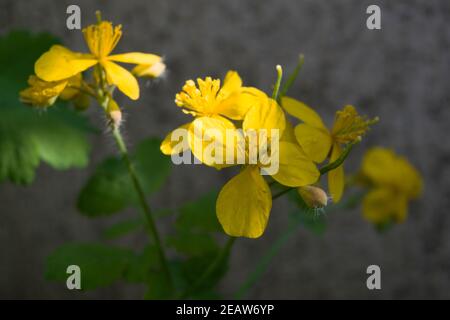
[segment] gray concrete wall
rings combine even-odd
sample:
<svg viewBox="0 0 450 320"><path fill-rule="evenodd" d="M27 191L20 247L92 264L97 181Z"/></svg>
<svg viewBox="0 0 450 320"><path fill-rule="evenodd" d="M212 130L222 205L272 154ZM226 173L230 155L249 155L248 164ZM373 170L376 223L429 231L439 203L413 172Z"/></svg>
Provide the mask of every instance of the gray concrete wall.
<svg viewBox="0 0 450 320"><path fill-rule="evenodd" d="M361 217L359 209L328 216L329 227L324 237L318 237L303 229L298 232L271 265L268 272L251 292L250 298L450 298L450 220L448 210L450 203L450 144L448 140L450 83L450 4L447 0L397 1L376 1L382 8L382 31L370 31L365 28L366 7L374 1L348 0L290 0L264 1L260 0L122 1L24 1L0 0L0 34L19 28L53 32L74 50L85 50L81 33L65 29L65 10L68 4L78 3L82 7L83 25L94 21L94 10L101 9L105 17L123 25L124 36L116 52L134 50L160 53L165 55L169 70L166 78L158 83L143 87L141 100L134 102L122 99L127 108L125 128L128 142L133 145L141 138L152 135L162 136L187 118L173 104L174 95L187 78L210 75L222 77L229 68L238 70L246 83L269 91L274 79L274 66L281 63L287 71L294 66L297 54L302 51L306 56L305 66L291 94L315 107L330 121L336 109L347 103L355 104L363 113L380 117L381 121L352 156L351 163L358 166L364 148L373 145L382 145L393 148L410 159L421 171L425 180L425 191L421 200L411 206L408 220L385 234L379 235ZM102 228L109 224L109 220L91 221L79 215L73 205L80 188L103 157L115 151L107 136L92 137L94 151L89 169L57 172L44 166L39 169L36 182L27 188L4 184L0 186L0 298L140 298L144 289L121 284L83 295L70 293L58 284L49 284L43 278L43 264L46 256L58 245L67 242L99 239ZM239 240L232 255L230 272L222 284L223 293L232 293L272 242L286 227L288 211L285 199L275 202L267 232L260 240ZM207 167L174 167L172 176L161 194L153 199L154 207L173 207L224 183L231 175L230 171L217 172ZM376 263L382 267L382 291L370 293L365 286L365 267ZM123 241L137 247L145 243L145 238L131 237ZM89 111L93 121L103 124L99 111L93 108ZM131 210L123 214L131 216L137 214ZM170 219L161 227L170 228Z"/></svg>

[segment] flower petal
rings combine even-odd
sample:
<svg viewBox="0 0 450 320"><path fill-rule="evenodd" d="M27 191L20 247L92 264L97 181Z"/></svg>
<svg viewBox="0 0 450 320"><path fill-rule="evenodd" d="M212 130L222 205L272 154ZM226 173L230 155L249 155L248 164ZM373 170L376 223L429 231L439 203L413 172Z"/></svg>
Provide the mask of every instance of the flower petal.
<svg viewBox="0 0 450 320"><path fill-rule="evenodd" d="M189 149L188 136L188 131L191 124L190 122L183 125L174 130L167 135L161 144L160 148L163 154L168 155L178 154L183 152ZM177 130L181 130L185 130L185 135L179 135L182 137L182 141L179 140L173 141L175 139L175 135L173 139L174 132L175 134ZM179 133L183 133L182 131Z"/></svg>
<svg viewBox="0 0 450 320"><path fill-rule="evenodd" d="M139 87L136 79L129 71L115 63L108 61L104 61L102 64L106 72L107 79L109 83L117 86L120 91L121 91L131 99L136 101L139 97Z"/></svg>
<svg viewBox="0 0 450 320"><path fill-rule="evenodd" d="M279 172L272 176L276 181L283 185L291 187L296 187L309 185L314 183L320 178L320 173L315 164L309 159L298 145L293 143L280 141L279 146Z"/></svg>
<svg viewBox="0 0 450 320"><path fill-rule="evenodd" d="M286 124L285 116L283 111L276 101L264 95L264 96L259 98L259 104L253 106L247 113L244 119L242 126L245 131L252 129L258 130L263 129L267 130L269 135L271 129L279 129L279 136L281 137L285 128Z"/></svg>
<svg viewBox="0 0 450 320"><path fill-rule="evenodd" d="M297 141L310 159L317 163L323 162L327 157L331 147L332 141L331 137L329 133L326 129L322 128L314 127L307 124L300 124L295 127L294 131Z"/></svg>
<svg viewBox="0 0 450 320"><path fill-rule="evenodd" d="M234 92L239 90L242 86L242 81L239 75L236 71L228 71L226 75L224 80L223 85L218 94L219 98L225 98Z"/></svg>
<svg viewBox="0 0 450 320"><path fill-rule="evenodd" d="M234 155L237 155L236 148L239 145L234 143L227 144L227 130L232 130L229 132L235 132L237 131L233 123L225 118L220 116L213 116L209 117L200 117L195 119L191 124L189 130L189 145L194 156L204 164L219 169L228 166L238 164L234 161L234 157L228 161L233 163L227 164L227 156L232 150Z"/></svg>
<svg viewBox="0 0 450 320"><path fill-rule="evenodd" d="M369 221L375 224L381 224L388 223L392 221L397 222L402 222L406 218L407 212L407 201L406 197L396 193L392 190L388 188L376 188L371 191L364 197L362 206L363 212L363 216Z"/></svg>
<svg viewBox="0 0 450 320"><path fill-rule="evenodd" d="M420 195L423 187L422 179L419 172L404 158L396 155L392 150L378 147L371 149L365 154L362 165L362 174L368 178L376 185L393 186L397 189L402 191L411 198L415 198Z"/></svg>
<svg viewBox="0 0 450 320"><path fill-rule="evenodd" d="M247 166L244 170L227 182L220 192L216 204L216 210L218 219L226 233L231 236L238 237L259 238L263 233L267 224L272 204L271 192L264 178L259 174L259 170L257 166Z"/></svg>
<svg viewBox="0 0 450 320"><path fill-rule="evenodd" d="M240 90L235 91L228 95L215 107L214 112L225 116L231 119L236 120L242 120L245 116L249 109L250 109L254 106L261 104L261 98L266 98L265 93L255 88L245 87ZM220 93L223 91L221 89Z"/></svg>
<svg viewBox="0 0 450 320"><path fill-rule="evenodd" d="M302 102L292 98L288 97L282 97L281 102L282 108L289 114L309 125L320 128L326 128L321 118L313 109Z"/></svg>
<svg viewBox="0 0 450 320"><path fill-rule="evenodd" d="M339 202L343 194L345 181L344 180L344 168L342 164L337 168L328 172L328 183L329 191L331 195L333 202L335 203ZM330 163L335 161L339 157L342 152L342 150L339 145L335 143L332 149L332 153L330 159Z"/></svg>
<svg viewBox="0 0 450 320"><path fill-rule="evenodd" d="M57 81L71 77L81 72L98 63L98 61L92 56L73 52L65 47L58 45L53 45L50 50L44 53L35 63L35 72L38 77L46 81Z"/></svg>
<svg viewBox="0 0 450 320"><path fill-rule="evenodd" d="M147 65L152 65L156 63L161 61L163 59L159 56L154 54L143 53L139 52L131 52L129 53L120 54L112 55L108 56L107 59L112 61L126 63L134 64Z"/></svg>

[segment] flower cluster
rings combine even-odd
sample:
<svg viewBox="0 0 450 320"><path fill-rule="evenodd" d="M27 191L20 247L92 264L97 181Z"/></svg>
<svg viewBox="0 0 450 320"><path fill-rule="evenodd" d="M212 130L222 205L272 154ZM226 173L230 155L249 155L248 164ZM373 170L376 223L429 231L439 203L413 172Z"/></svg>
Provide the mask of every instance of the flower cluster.
<svg viewBox="0 0 450 320"><path fill-rule="evenodd" d="M21 101L36 107L46 108L54 104L58 97L64 100L74 100L75 105L84 109L86 105L86 98L91 96L99 100L108 96L108 101L112 99L111 94L116 87L131 99L136 100L139 96L139 87L135 76L142 77L158 77L165 71L165 66L160 56L153 54L134 52L119 54L111 54L118 43L122 35L121 25L113 26L111 22L103 21L98 13L98 23L87 27L82 30L87 45L91 53L83 53L75 52L61 45L54 45L35 62L35 75L29 76L29 87L20 92ZM83 72L94 67L93 82L83 80ZM136 64L131 72L119 65L118 63ZM113 108L117 105L111 107L109 103L105 103L105 108Z"/></svg>
<svg viewBox="0 0 450 320"><path fill-rule="evenodd" d="M407 215L408 203L412 200L418 198L422 192L423 184L420 173L410 164L406 158L396 155L392 150L379 147L376 147L369 150L364 156L358 179L367 187L368 191L363 200L363 214L366 219L378 226L382 226L392 223L396 223L404 221Z"/></svg>
<svg viewBox="0 0 450 320"><path fill-rule="evenodd" d="M229 71L224 79L222 87L219 79L206 78L186 81L182 91L176 95L175 102L185 113L192 115L194 120L179 127L187 131L185 143L179 143L179 139L174 138L176 130L167 135L161 145L161 151L167 155L174 155L189 150L201 163L220 169L231 164L230 162L218 161L223 159L230 149L244 154L243 161L234 161L231 165L240 165L242 170L222 187L216 203L216 214L225 232L230 236L256 238L262 235L267 225L272 205L272 194L269 183L275 182L289 188L296 188L308 204L315 207L326 205L328 196L318 187L313 185L318 183L320 175L317 165L328 159L331 163L340 157L343 145L358 141L376 119L370 120L358 115L353 106L347 106L337 113L335 122L332 130L328 130L316 112L299 101L285 97L281 99L281 104L257 88L243 86L240 76L234 71ZM251 142L256 135L256 150L266 149L276 154L278 162L278 170L274 173L267 174L268 163L260 156L257 161L251 161ZM342 165L329 172L329 188L334 201L339 201L344 187L344 176ZM261 133L276 130L278 133L276 141L261 138ZM287 118L284 111L302 121L294 128ZM210 144L219 145L219 152L213 153L204 152ZM237 133L229 136L224 132L232 130ZM217 132L222 134L208 134L211 130Z"/></svg>

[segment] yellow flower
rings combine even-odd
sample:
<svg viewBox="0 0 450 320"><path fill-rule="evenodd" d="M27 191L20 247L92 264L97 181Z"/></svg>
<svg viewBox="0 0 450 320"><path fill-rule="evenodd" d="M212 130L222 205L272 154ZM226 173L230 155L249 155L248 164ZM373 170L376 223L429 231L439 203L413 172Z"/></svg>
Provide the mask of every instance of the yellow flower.
<svg viewBox="0 0 450 320"><path fill-rule="evenodd" d="M322 163L328 156L330 162L337 160L342 152L342 145L348 143L353 142L361 138L367 131L370 125L377 121L377 119L370 120L365 117L358 114L353 106L348 105L336 113L335 121L331 130L326 127L321 118L314 110L303 103L292 98L286 97L282 97L282 107L291 115L299 119L304 122L295 127L294 133L298 142L307 155L316 163ZM341 198L344 190L344 172L343 165L328 172L328 185L330 193L334 202L338 202Z"/></svg>
<svg viewBox="0 0 450 320"><path fill-rule="evenodd" d="M403 157L396 155L392 150L378 147L369 150L365 155L362 163L361 174L362 178L369 182L371 189L363 199L363 214L366 219L375 224L383 224L391 222L402 222L406 218L408 203L410 200L418 198L422 192L423 184L422 179L418 171Z"/></svg>
<svg viewBox="0 0 450 320"><path fill-rule="evenodd" d="M221 145L224 150L222 154L226 156L226 146L225 142L226 134L226 130L236 130L235 125L229 120L242 120L249 109L253 105L258 102L254 95L264 94L258 90L253 88L242 87L242 80L236 71L229 71L226 75L222 87L219 79L213 79L209 76L204 79L197 79L197 84L192 80L186 81L182 91L176 95L175 101L178 106L182 108L182 111L195 117L193 121L185 124L177 128L188 130L188 146L197 159L207 165L219 168L224 166L216 163L215 159L207 155L202 152L211 144ZM167 155L177 154L185 150L176 146L172 138L172 132L166 136L161 145L161 151ZM208 133L218 131L221 133L220 137L216 136L208 136ZM196 140L201 141L202 145L197 147L195 144Z"/></svg>
<svg viewBox="0 0 450 320"><path fill-rule="evenodd" d="M98 24L89 26L83 30L84 37L91 53L85 54L74 52L60 45L54 45L38 59L35 65L35 72L38 77L49 82L64 80L76 75L95 65L99 64L105 72L106 78L108 84L117 86L119 90L135 101L139 96L139 87L136 78L129 71L114 62L128 63L146 66L150 67L161 62L162 58L156 55L137 52L110 55L121 37L122 33L120 25L113 28L112 23L107 21L102 21Z"/></svg>
<svg viewBox="0 0 450 320"><path fill-rule="evenodd" d="M238 237L258 238L262 235L266 227L272 205L272 198L270 188L260 172L265 166L259 162L255 164L248 164L243 167L242 171L225 184L219 194L216 205L216 212L219 220L224 230L228 235ZM277 173L272 176L276 181L284 185L292 187L305 186L316 182L320 175L314 163L309 159L298 145L287 141L279 141L279 168ZM247 112L242 125L244 132L251 130L263 130L279 129L279 135L282 136L286 123L283 111L275 101L267 97L260 97L260 104L254 106ZM270 152L276 152L273 148Z"/></svg>
<svg viewBox="0 0 450 320"><path fill-rule="evenodd" d="M44 108L48 107L54 104L56 100L64 91L70 80L64 80L48 82L44 81L33 75L28 78L29 87L25 89L20 92L20 100L25 103L30 104L33 106Z"/></svg>

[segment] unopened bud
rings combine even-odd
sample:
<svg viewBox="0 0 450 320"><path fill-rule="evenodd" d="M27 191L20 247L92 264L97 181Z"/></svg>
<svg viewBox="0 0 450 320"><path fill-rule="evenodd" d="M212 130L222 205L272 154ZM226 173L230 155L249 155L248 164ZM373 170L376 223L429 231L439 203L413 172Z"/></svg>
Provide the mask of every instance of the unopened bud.
<svg viewBox="0 0 450 320"><path fill-rule="evenodd" d="M110 99L108 103L107 109L106 111L109 119L114 128L119 128L122 121L122 113L117 103L112 99Z"/></svg>
<svg viewBox="0 0 450 320"><path fill-rule="evenodd" d="M305 202L310 208L322 208L326 206L328 202L328 197L324 190L318 187L314 186L303 186L305 187L300 187L297 189L299 194Z"/></svg>
<svg viewBox="0 0 450 320"><path fill-rule="evenodd" d="M142 77L157 78L161 76L165 71L166 69L166 65L161 61L158 62L151 65L139 65L135 67L132 71L135 76Z"/></svg>

